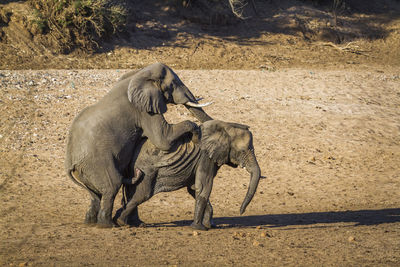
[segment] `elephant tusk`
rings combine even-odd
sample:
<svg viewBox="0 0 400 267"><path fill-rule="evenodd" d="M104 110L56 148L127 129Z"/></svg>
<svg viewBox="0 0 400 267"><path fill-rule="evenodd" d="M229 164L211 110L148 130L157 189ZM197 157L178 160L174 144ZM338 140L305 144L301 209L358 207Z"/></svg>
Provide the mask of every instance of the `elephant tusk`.
<svg viewBox="0 0 400 267"><path fill-rule="evenodd" d="M201 98L197 98L196 101L197 102L198 102L204 99L203 97L199 97Z"/></svg>
<svg viewBox="0 0 400 267"><path fill-rule="evenodd" d="M191 107L196 107L200 108L201 107L205 107L210 105L214 102L210 102L202 104L191 102L190 101L184 104Z"/></svg>

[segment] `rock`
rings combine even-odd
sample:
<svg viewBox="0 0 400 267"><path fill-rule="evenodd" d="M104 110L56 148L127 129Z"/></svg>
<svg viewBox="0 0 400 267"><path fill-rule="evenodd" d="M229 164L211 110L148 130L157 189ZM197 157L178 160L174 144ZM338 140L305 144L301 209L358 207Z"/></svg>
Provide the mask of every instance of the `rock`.
<svg viewBox="0 0 400 267"><path fill-rule="evenodd" d="M260 236L265 238L266 237L271 237L271 235L266 232L262 232L260 235Z"/></svg>
<svg viewBox="0 0 400 267"><path fill-rule="evenodd" d="M200 233L196 231L193 231L192 235L194 236L198 236Z"/></svg>
<svg viewBox="0 0 400 267"><path fill-rule="evenodd" d="M311 164L315 165L316 163L316 159L314 155L313 157L308 160L307 162L310 164Z"/></svg>
<svg viewBox="0 0 400 267"><path fill-rule="evenodd" d="M243 237L241 238L246 237L246 233L242 232L234 232L233 235L233 237Z"/></svg>
<svg viewBox="0 0 400 267"><path fill-rule="evenodd" d="M259 242L255 240L254 242L253 240L253 246L259 247L263 247L262 243L261 245L260 243L261 242Z"/></svg>
<svg viewBox="0 0 400 267"><path fill-rule="evenodd" d="M348 241L350 242L354 242L355 241L355 237L353 236L349 236Z"/></svg>

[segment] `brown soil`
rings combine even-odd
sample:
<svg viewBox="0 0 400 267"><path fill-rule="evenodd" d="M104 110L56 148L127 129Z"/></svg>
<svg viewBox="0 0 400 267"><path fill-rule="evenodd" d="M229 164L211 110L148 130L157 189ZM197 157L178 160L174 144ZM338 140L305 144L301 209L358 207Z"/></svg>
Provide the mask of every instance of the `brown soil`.
<svg viewBox="0 0 400 267"><path fill-rule="evenodd" d="M113 47L104 53L57 56L45 51L20 50L24 43L12 43L7 32L7 42L0 43L0 69L0 79L0 261L1 266L111 266L193 266L243 266L398 266L400 262L400 122L399 22L398 16L379 25L388 34L382 39L352 39L355 43L334 44L311 36L306 40L302 34L277 33L260 30L257 36L252 32L245 34L254 25L262 25L262 19L230 27L230 36L221 36L222 27L215 28L218 34L204 33L197 24L186 22L180 26L187 30L176 33L162 46L153 38L142 37L152 46L139 48L131 46ZM189 225L193 216L194 200L183 190L158 195L139 207L140 217L149 225L145 228L124 228L100 229L82 224L89 201L88 194L68 179L63 168L66 138L70 123L79 111L101 98L127 69L142 66L155 61L163 61L170 65L194 93L215 103L205 109L213 118L250 125L256 152L265 179L261 180L256 195L243 216L239 216L239 208L246 192L249 176L245 170L223 167L216 178L211 198L217 228L206 232L194 232ZM191 117L183 107L170 106L166 119L174 123ZM120 194L115 203L115 209L120 206ZM146 33L136 30L136 38ZM154 22L153 28L159 29L160 22ZM295 12L288 7L281 12ZM238 38L236 31L241 31L243 38ZM93 70L76 70L80 68L97 68ZM31 68L44 70L16 70ZM179 70L186 68L199 70Z"/></svg>

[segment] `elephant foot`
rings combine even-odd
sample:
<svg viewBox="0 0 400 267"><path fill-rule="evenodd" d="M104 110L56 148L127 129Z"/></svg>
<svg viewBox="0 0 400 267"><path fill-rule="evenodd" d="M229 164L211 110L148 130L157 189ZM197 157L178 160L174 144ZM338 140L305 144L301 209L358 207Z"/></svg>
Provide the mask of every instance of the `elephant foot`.
<svg viewBox="0 0 400 267"><path fill-rule="evenodd" d="M122 208L120 208L116 213L113 219L113 220L117 225L124 226L141 227L146 224L139 218L137 207L136 209L135 209L129 214L124 213L124 209Z"/></svg>
<svg viewBox="0 0 400 267"><path fill-rule="evenodd" d="M194 229L203 231L207 231L208 230L205 226L201 224L197 224L193 222L190 226Z"/></svg>
<svg viewBox="0 0 400 267"><path fill-rule="evenodd" d="M120 218L119 217L116 221L116 224L121 227L128 226L130 225L124 220Z"/></svg>
<svg viewBox="0 0 400 267"><path fill-rule="evenodd" d="M98 223L95 225L99 228L112 228L116 226L112 223L110 224L108 224L102 223Z"/></svg>
<svg viewBox="0 0 400 267"><path fill-rule="evenodd" d="M141 222L141 223L137 225L137 227L142 228L146 228L147 226L147 224L143 222Z"/></svg>
<svg viewBox="0 0 400 267"><path fill-rule="evenodd" d="M87 224L96 224L97 222L97 214L95 214L91 212L87 212L86 214L84 223Z"/></svg>
<svg viewBox="0 0 400 267"><path fill-rule="evenodd" d="M86 226L91 227L96 227L97 225L97 223L91 222L87 222L85 219L84 223Z"/></svg>
<svg viewBox="0 0 400 267"><path fill-rule="evenodd" d="M213 222L209 223L204 223L203 221L203 225L208 229L216 228L216 226Z"/></svg>
<svg viewBox="0 0 400 267"><path fill-rule="evenodd" d="M100 212L98 217L97 220L97 227L102 228L111 228L116 226L112 220L108 216L104 216L104 212Z"/></svg>
<svg viewBox="0 0 400 267"><path fill-rule="evenodd" d="M127 224L131 226L138 227L145 227L146 224L141 220L138 217L134 216L136 217L131 218L133 217L128 217L127 220Z"/></svg>
<svg viewBox="0 0 400 267"><path fill-rule="evenodd" d="M137 221L137 220L133 222L129 220L127 221L124 220L120 218L119 217L116 221L116 223L118 226L125 227L123 226L132 227L137 227L144 228L148 225L142 221L141 220Z"/></svg>
<svg viewBox="0 0 400 267"><path fill-rule="evenodd" d="M88 225L95 225L97 222L97 218L96 220L85 218L84 223Z"/></svg>

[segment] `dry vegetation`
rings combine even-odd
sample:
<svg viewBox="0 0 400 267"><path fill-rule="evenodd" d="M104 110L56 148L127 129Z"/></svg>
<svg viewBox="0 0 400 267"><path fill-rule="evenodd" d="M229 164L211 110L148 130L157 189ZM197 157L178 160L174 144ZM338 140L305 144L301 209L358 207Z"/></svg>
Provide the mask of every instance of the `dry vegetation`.
<svg viewBox="0 0 400 267"><path fill-rule="evenodd" d="M167 1L131 1L128 6L123 6L124 1L114 1L111 7L103 1L98 1L78 17L73 11L83 9L90 1L77 1L83 5L75 6L76 1L63 1L70 6L56 12L54 8L47 8L38 13L31 8L44 3L55 3L50 1L29 0L30 5L26 2L13 2L0 6L0 69L87 68L139 68L157 61L162 61L176 68L205 69L244 69L300 67L337 68L373 66L400 66L400 37L400 2L393 0L385 0L378 3L355 0L348 0L333 13L331 1L250 1L244 10L242 15L250 18L242 21L234 16L227 1L219 1L220 5L212 5L206 1L186 1L184 5L171 4L181 2ZM56 14L55 18L45 18L47 13ZM87 53L91 48L96 48L96 52ZM126 12L127 17L117 15ZM59 52L71 52L65 56Z"/></svg>
<svg viewBox="0 0 400 267"><path fill-rule="evenodd" d="M51 47L54 52L61 53L68 53L77 48L77 47L88 51L92 51L99 48L99 43L111 37L117 30L125 26L127 17L127 10L123 6L114 4L107 0L94 1L92 0L68 0L56 1L34 0L29 0L29 5L33 10L33 14L28 23L30 27L30 32L34 35L43 35L47 36L47 41L44 45Z"/></svg>

